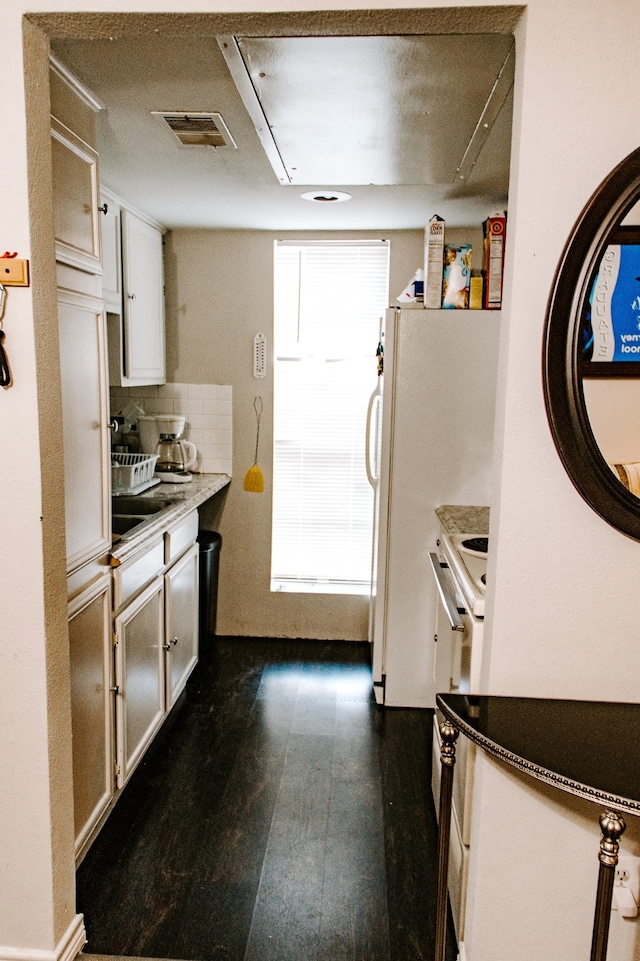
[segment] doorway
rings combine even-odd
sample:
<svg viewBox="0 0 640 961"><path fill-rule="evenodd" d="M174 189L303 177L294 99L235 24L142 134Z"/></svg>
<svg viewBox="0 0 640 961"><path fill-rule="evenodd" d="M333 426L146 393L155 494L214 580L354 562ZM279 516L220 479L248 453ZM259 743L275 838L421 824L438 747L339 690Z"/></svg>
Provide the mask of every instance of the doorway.
<svg viewBox="0 0 640 961"><path fill-rule="evenodd" d="M108 38L118 31L123 35L154 35L154 31L183 31L183 35L195 37L205 30L212 36L219 32L241 28L295 34L303 32L309 35L318 32L338 33L343 31L355 33L369 32L426 33L430 31L443 32L462 29L469 32L480 29L501 32L512 32L520 15L520 9L512 8L482 9L480 24L478 20L479 11L471 10L445 10L397 11L392 14L387 11L345 11L322 14L314 13L308 14L298 13L283 15L250 14L236 15L167 15L147 16L122 13L107 17L103 15L54 13L29 15L29 19L53 39L69 38L72 33L77 38L101 36L105 44L112 43ZM55 703L51 709L55 716L55 727L68 725L62 706ZM59 606L52 616L61 619L64 614ZM65 816L64 812L56 811L56 817ZM39 307L41 312L48 306L41 303Z"/></svg>

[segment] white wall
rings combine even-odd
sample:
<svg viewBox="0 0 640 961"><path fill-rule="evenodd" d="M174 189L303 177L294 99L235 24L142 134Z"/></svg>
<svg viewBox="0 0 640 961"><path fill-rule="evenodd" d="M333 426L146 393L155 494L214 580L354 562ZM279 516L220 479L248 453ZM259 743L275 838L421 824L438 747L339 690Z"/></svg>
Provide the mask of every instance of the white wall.
<svg viewBox="0 0 640 961"><path fill-rule="evenodd" d="M633 2L609 6L591 0L579 3L532 3L518 32L514 143L509 215L505 314L508 318L502 352L491 538L498 549L490 564L484 687L488 693L637 701L640 651L634 627L639 613L640 546L607 525L583 502L562 469L547 426L542 396L540 350L547 297L564 242L587 199L606 174L638 144L640 131L634 105L640 93L640 75L633 51L640 38ZM471 865L470 884L474 894L465 941L468 959L552 957L577 960L588 955L597 872L598 809L553 797L487 761L480 764L475 825L477 842ZM638 927L613 914L611 958L640 957Z"/></svg>
<svg viewBox="0 0 640 961"><path fill-rule="evenodd" d="M491 537L498 548L489 570L486 690L493 692L636 700L640 653L637 635L640 546L607 526L581 500L562 469L551 441L542 403L540 351L546 300L563 243L587 197L609 170L638 145L639 25L636 0L531 0L519 31L505 305ZM3 642L0 648L0 707L3 784L1 803L0 958L50 959L66 956L65 931L74 923L69 764L68 668L60 638L64 631L63 605L59 602L61 562L52 537L63 496L39 476L40 436L60 398L54 376L38 378L38 364L51 359L50 344L41 339L42 300L52 295L52 278L39 260L30 291L12 291L5 327L16 385L1 395L5 463L21 467L19 471L3 471L0 533L4 549L0 566ZM597 812L531 786L493 762L480 763L470 884L473 895L466 947L469 961L585 957L588 946L596 869ZM3 11L0 76L4 99L0 127L6 183L0 227L0 249L18 250L35 261L52 218L35 179L27 190L21 18L26 9L87 10L87 0L16 0ZM623 961L639 957L637 925L613 917L611 957ZM138 0L137 11L173 11L176 0ZM224 9L271 9L268 0L227 0ZM181 12L216 10L216 0L185 0ZM317 0L289 0L288 9L317 9ZM370 0L369 7L412 6L402 0ZM127 0L103 0L103 9L128 11ZM324 7L355 7L355 0L329 0ZM451 0L425 0L425 7L453 7ZM43 161L44 141L32 141ZM35 101L47 91L31 86ZM471 10L485 0L469 0Z"/></svg>
<svg viewBox="0 0 640 961"><path fill-rule="evenodd" d="M302 594L270 591L271 507L273 456L272 404L273 380L273 241L291 236L297 239L344 237L371 238L383 236L390 241L390 298L399 294L423 260L424 233L420 231L348 234L287 232L176 230L165 236L166 323L167 327L167 379L172 381L232 383L234 421L233 478L217 528L222 536L217 628L219 634L367 640L368 598L354 595ZM255 417L253 402L256 393L263 397L264 413L261 422L259 462L266 480L263 495L244 491L242 481L255 453ZM253 337L260 331L267 336L267 378L257 381L252 374ZM372 346L372 391L375 385L375 342Z"/></svg>

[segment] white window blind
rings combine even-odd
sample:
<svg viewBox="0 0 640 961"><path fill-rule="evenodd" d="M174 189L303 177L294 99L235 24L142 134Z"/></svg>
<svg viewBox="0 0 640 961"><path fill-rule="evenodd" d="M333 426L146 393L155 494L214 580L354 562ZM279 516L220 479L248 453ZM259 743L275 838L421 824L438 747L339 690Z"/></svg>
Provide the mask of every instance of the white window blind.
<svg viewBox="0 0 640 961"><path fill-rule="evenodd" d="M275 246L274 350L275 354L274 425L274 477L271 590L359 593L370 589L373 495L366 477L364 455L367 402L376 382L375 353L378 341L380 321L388 301L389 245L387 241L295 243L278 241Z"/></svg>

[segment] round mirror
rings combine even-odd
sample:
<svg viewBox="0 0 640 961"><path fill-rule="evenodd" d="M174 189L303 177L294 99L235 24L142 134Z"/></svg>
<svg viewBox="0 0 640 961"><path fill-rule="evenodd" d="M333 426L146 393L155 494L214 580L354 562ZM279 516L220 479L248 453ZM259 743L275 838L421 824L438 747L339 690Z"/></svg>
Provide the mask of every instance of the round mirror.
<svg viewBox="0 0 640 961"><path fill-rule="evenodd" d="M640 540L640 148L632 153L605 179L584 208L565 247L555 277L547 309L543 354L543 379L546 410L554 441L566 470L579 493L602 518L627 535Z"/></svg>

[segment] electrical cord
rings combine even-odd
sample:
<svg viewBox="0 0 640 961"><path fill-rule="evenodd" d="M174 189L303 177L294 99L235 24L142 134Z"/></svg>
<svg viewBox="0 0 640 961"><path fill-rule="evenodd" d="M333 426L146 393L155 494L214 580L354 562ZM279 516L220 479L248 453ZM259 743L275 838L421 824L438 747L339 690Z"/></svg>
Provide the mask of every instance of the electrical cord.
<svg viewBox="0 0 640 961"><path fill-rule="evenodd" d="M0 387L7 388L12 385L12 377L7 355L4 347L5 333L2 327L2 322L5 310L7 295L6 288L0 283Z"/></svg>

